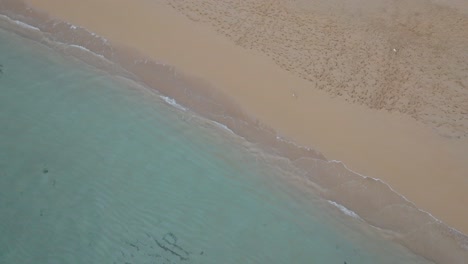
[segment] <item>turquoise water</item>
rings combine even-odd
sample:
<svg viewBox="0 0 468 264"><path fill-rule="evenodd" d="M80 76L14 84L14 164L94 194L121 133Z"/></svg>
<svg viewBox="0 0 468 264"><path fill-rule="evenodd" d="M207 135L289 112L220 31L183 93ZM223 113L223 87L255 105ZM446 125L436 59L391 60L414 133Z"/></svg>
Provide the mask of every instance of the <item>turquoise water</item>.
<svg viewBox="0 0 468 264"><path fill-rule="evenodd" d="M166 104L158 95L130 82L105 73L72 58L61 55L51 49L0 29L0 62L3 66L0 76L0 263L339 263L427 263L424 259L380 235L377 231L354 218L345 215L312 194L301 191L285 181L285 172L243 140L192 114Z"/></svg>

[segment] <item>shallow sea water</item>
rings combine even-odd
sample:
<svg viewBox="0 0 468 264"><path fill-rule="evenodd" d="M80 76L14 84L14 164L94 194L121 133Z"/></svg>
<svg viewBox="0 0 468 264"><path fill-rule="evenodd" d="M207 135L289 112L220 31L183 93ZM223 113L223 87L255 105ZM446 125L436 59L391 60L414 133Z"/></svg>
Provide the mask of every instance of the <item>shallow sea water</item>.
<svg viewBox="0 0 468 264"><path fill-rule="evenodd" d="M414 254L398 244L384 238L378 231L355 218L343 214L313 194L295 188L285 180L286 171L242 139L187 111L183 111L167 104L156 94L130 81L117 78L40 44L0 29L0 62L3 66L0 75L0 263L293 263L428 263L425 259Z"/></svg>

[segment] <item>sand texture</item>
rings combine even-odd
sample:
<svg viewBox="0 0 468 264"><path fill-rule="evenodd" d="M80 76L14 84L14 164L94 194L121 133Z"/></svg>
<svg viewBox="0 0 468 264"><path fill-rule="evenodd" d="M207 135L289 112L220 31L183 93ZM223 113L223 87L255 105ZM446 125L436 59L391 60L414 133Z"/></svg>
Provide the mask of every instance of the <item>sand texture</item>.
<svg viewBox="0 0 468 264"><path fill-rule="evenodd" d="M264 0L228 1L206 0L197 1L171 0L165 2L194 21L208 25L240 46L264 53L283 69L311 82L310 89L322 89L332 96L339 96L350 102L364 105L372 109L382 109L406 114L436 130L442 137L468 137L468 17L450 8L432 4L428 1L308 1Z"/></svg>

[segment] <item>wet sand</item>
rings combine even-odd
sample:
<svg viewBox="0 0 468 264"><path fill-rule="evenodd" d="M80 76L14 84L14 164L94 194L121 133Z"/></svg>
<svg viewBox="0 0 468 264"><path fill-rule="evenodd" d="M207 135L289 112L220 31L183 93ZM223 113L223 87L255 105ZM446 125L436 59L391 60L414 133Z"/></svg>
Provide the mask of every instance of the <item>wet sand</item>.
<svg viewBox="0 0 468 264"><path fill-rule="evenodd" d="M468 230L467 190L468 186L467 88L467 64L466 37L453 29L426 36L432 43L424 47L422 54L413 52L425 39L421 38L413 43L409 32L396 26L387 35L386 28L352 28L354 39L333 39L344 31L342 19L326 22L338 17L325 6L320 12L308 9L309 5L305 2L289 6L280 1L268 1L271 5L263 6L264 1L246 1L244 6L218 5L216 1L170 1L172 6L163 1L85 0L81 1L29 0L30 4L58 18L86 28L110 40L136 49L160 62L170 64L190 75L203 79L233 99L248 113L299 144L317 149L329 159L342 161L351 169L365 175L381 179L407 198L442 221L466 234ZM317 43L318 53L307 56L301 53L304 34L293 26L279 24L277 28L264 27L289 16L288 9L298 13L300 17L321 13L322 27L337 28L336 32L328 32L317 26L317 35L310 36L307 43ZM367 72L347 72L351 66L371 70L379 64L375 60L383 62L382 72L374 73L381 78L367 79ZM352 48L363 48L363 57L344 58L341 54L349 54ZM369 22L349 15L344 19L349 25L365 24ZM318 62L312 69L322 69L326 77L307 72L307 63ZM260 17L270 17L256 24L258 18L248 12L236 12L234 8L258 11ZM455 24L466 25L468 18L457 12ZM229 21L219 20L223 17L245 21L223 28ZM389 15L388 19L398 25L408 23L400 18ZM426 71L449 77L426 79ZM382 78L387 81L385 87L373 88ZM289 52L285 45L283 39L293 40ZM444 44L449 36L456 40L452 46ZM239 27L246 24L257 30L246 31ZM396 76L407 72L408 83ZM430 5L421 14L433 12L435 6ZM439 54L430 49L435 45L440 48ZM274 13L276 6L282 7L282 13ZM261 39L263 44L256 46L254 39ZM427 2L415 2L416 7L420 5L427 6ZM383 43L372 43L371 39L378 39ZM345 67L327 67L344 63ZM346 78L362 74L363 78ZM355 85L333 86L338 83ZM366 35L366 29L376 34ZM312 23L305 18L301 23ZM428 22L424 26L430 28L432 24ZM420 65L430 65L429 70ZM370 50L377 54L367 54ZM349 46L338 43L353 44Z"/></svg>

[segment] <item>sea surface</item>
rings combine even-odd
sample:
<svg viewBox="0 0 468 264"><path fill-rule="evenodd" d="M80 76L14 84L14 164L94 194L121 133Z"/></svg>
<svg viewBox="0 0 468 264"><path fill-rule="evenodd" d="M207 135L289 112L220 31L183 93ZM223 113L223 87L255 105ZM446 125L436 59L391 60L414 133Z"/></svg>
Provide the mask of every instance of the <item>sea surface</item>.
<svg viewBox="0 0 468 264"><path fill-rule="evenodd" d="M315 263L340 264L431 263L392 240L381 231L363 222L357 215L336 206L288 180L292 173L281 166L285 161L271 156L216 123L198 116L188 109L174 106L175 102L133 81L105 72L35 41L28 39L0 28L0 175L0 264L53 263L142 263Z"/></svg>

